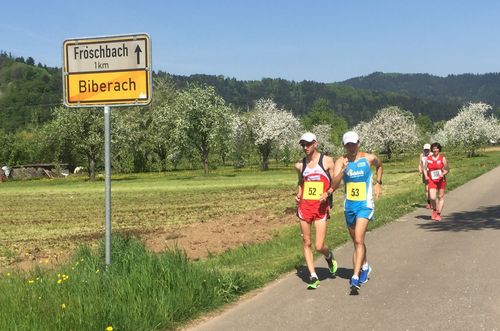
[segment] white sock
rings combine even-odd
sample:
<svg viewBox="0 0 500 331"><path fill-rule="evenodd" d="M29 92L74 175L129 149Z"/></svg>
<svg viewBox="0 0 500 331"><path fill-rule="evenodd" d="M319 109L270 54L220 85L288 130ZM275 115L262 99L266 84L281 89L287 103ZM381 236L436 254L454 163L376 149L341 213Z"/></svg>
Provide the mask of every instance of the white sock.
<svg viewBox="0 0 500 331"><path fill-rule="evenodd" d="M370 264L366 263L362 265L362 270L366 270L365 271L369 269L369 265Z"/></svg>
<svg viewBox="0 0 500 331"><path fill-rule="evenodd" d="M315 272L314 271L312 274L311 272L310 278L315 278L313 277L318 278L317 274Z"/></svg>
<svg viewBox="0 0 500 331"><path fill-rule="evenodd" d="M355 279L359 279L359 277L357 275L353 275L352 278Z"/></svg>

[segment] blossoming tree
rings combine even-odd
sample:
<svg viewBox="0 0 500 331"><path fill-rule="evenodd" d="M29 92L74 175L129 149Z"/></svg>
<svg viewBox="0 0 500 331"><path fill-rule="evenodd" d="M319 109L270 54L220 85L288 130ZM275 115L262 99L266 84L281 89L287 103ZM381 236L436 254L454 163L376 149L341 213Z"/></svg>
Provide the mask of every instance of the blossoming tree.
<svg viewBox="0 0 500 331"><path fill-rule="evenodd" d="M259 151L261 159L261 166L263 170L268 170L269 166L269 157L274 149L282 150L290 149L291 144L297 144L297 139L300 134L301 126L299 120L290 112L284 109L279 108L273 100L269 99L259 99L256 103L254 110L250 113L247 121L250 134L253 142Z"/></svg>
<svg viewBox="0 0 500 331"><path fill-rule="evenodd" d="M332 129L331 125L327 124L319 124L314 126L313 126L311 131L317 136L319 145L318 149L322 153L333 156L338 156L342 154L343 150L342 146L336 145L332 142L332 134L331 136Z"/></svg>
<svg viewBox="0 0 500 331"><path fill-rule="evenodd" d="M470 103L463 106L455 117L446 122L443 128L434 137L434 139L444 145L463 148L467 152L468 156L474 156L478 148L492 140L496 140L500 139L500 126L497 119L493 115L487 116L493 107L484 103Z"/></svg>
<svg viewBox="0 0 500 331"><path fill-rule="evenodd" d="M413 114L403 110L396 106L391 106L379 110L371 121L359 123L353 130L358 133L365 149L367 150L386 154L390 160L393 154L403 152L414 148L418 141L417 129Z"/></svg>
<svg viewBox="0 0 500 331"><path fill-rule="evenodd" d="M226 104L223 98L217 94L214 87L210 86L201 86L193 85L178 94L175 106L175 110L181 117L177 126L181 126L179 132L183 132L183 139L197 151L203 164L205 174L208 173L209 153L219 147L218 145L225 143L224 139L226 138L222 132L226 130L229 119L230 108Z"/></svg>

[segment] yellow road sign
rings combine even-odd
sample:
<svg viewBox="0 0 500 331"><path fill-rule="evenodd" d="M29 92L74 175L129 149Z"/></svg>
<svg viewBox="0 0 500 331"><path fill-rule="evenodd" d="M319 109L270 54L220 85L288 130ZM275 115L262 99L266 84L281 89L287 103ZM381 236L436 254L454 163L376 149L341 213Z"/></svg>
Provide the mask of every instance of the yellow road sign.
<svg viewBox="0 0 500 331"><path fill-rule="evenodd" d="M117 105L129 106L134 105L146 105L150 103L152 94L151 73L152 75L150 37L146 34L137 34L135 35L128 35L65 40L63 46L63 56L64 60L63 77L64 103L70 107Z"/></svg>

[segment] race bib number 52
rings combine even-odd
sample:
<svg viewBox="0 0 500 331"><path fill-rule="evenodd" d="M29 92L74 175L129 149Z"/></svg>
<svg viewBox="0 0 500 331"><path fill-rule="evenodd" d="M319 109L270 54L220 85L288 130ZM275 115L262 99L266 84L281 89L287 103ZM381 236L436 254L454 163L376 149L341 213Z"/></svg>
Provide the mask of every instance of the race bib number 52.
<svg viewBox="0 0 500 331"><path fill-rule="evenodd" d="M348 182L346 185L346 192L347 198L348 200L359 201L366 200L366 183L364 182Z"/></svg>
<svg viewBox="0 0 500 331"><path fill-rule="evenodd" d="M305 181L304 184L303 199L306 200L320 200L321 196L323 193L324 183L320 181L315 182Z"/></svg>

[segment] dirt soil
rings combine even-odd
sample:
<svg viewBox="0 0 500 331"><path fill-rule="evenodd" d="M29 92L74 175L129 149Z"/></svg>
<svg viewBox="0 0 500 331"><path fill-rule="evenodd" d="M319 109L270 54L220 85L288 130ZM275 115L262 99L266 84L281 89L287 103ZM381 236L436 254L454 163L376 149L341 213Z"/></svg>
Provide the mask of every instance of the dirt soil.
<svg viewBox="0 0 500 331"><path fill-rule="evenodd" d="M271 214L263 209L246 214L240 214L228 219L219 219L196 224L180 225L171 228L165 231L147 234L142 237L146 247L155 252L161 252L168 248L179 247L183 249L189 258L194 260L206 257L210 254L216 254L247 244L253 244L270 240L276 231L285 226L293 224L296 218L291 210L287 210L285 214L281 217Z"/></svg>
<svg viewBox="0 0 500 331"><path fill-rule="evenodd" d="M206 257L210 254L217 254L247 244L254 244L270 240L279 229L296 223L295 212L293 208L288 208L279 216L267 210L258 210L243 214L235 215L231 217L223 217L199 223L175 225L167 228L124 231L116 230L120 232L140 238L147 248L154 252L159 253L169 248L177 247L185 251L188 257L193 260L197 260ZM14 269L29 270L37 266L44 268L52 268L67 261L72 252L69 248L54 248L49 251L35 247L18 256L6 267L0 267L0 272ZM95 234L78 240L67 239L74 242L85 242L92 247L96 247L104 234L96 232Z"/></svg>

